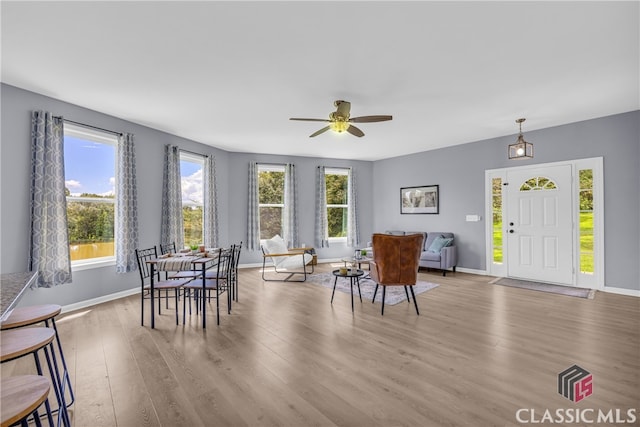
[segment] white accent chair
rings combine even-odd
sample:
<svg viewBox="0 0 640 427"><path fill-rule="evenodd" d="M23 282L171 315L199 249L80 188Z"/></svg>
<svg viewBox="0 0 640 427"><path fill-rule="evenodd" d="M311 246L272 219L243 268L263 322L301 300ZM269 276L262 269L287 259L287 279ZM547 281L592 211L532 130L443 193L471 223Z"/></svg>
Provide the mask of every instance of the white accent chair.
<svg viewBox="0 0 640 427"><path fill-rule="evenodd" d="M265 241L265 245L260 245L263 253L263 258L262 279L265 281L293 281L302 282L306 281L307 275L314 273L314 267L312 263L313 257L309 252L309 248L287 248L286 244L281 236L277 235L272 238ZM268 278L265 274L267 267L267 262L271 265L275 274ZM290 280L295 275L302 275L302 280ZM283 274L287 276L283 279L273 278ZM307 265L312 265L309 272Z"/></svg>

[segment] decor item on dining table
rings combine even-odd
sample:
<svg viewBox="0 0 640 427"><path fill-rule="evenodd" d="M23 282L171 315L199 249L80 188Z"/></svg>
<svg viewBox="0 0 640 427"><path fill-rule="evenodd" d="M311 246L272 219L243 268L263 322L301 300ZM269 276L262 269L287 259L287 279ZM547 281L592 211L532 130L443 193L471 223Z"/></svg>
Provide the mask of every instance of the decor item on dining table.
<svg viewBox="0 0 640 427"><path fill-rule="evenodd" d="M425 185L427 186L407 187L400 188L401 204L401 214L439 214L439 185Z"/></svg>

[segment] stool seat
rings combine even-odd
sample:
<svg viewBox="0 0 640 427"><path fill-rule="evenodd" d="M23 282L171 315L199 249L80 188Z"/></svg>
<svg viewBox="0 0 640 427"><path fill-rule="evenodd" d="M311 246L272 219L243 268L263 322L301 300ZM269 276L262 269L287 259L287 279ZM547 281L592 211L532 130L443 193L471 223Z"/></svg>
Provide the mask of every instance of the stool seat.
<svg viewBox="0 0 640 427"><path fill-rule="evenodd" d="M0 391L2 404L1 409L1 426L3 427L12 425L24 419L34 412L47 398L50 388L49 380L43 376L35 375L24 375L20 376L4 378L1 381Z"/></svg>
<svg viewBox="0 0 640 427"><path fill-rule="evenodd" d="M26 328L15 330L2 331L0 334L0 362L6 362L33 352L47 345L52 342L55 336L55 331L51 328L37 327L35 328Z"/></svg>
<svg viewBox="0 0 640 427"><path fill-rule="evenodd" d="M0 325L1 330L11 329L35 324L55 317L60 314L62 308L60 305L50 304L43 304L45 305L40 305L16 308L11 313Z"/></svg>

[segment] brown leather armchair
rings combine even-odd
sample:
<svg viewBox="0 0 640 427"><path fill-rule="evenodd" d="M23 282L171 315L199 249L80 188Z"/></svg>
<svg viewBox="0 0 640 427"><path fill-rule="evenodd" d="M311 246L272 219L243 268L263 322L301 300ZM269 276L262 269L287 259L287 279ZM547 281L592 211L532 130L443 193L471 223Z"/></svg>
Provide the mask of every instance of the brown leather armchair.
<svg viewBox="0 0 640 427"><path fill-rule="evenodd" d="M374 292L374 299L379 285L382 285L382 316L384 312L384 305L386 286L404 286L408 302L410 302L407 286L409 286L417 314L419 315L418 307L413 288L417 281L417 277L424 236L420 234L406 235L402 236L383 234L374 234L372 237L373 259L370 263L371 277L376 283L376 288Z"/></svg>

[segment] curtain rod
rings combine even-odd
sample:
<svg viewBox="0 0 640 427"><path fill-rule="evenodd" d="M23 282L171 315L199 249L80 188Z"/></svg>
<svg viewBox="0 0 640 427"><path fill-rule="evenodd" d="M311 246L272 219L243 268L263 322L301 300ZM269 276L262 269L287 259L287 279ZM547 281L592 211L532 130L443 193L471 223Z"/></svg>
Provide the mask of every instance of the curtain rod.
<svg viewBox="0 0 640 427"><path fill-rule="evenodd" d="M106 129L91 125L67 119L61 116L55 116L55 117L63 120L63 121L81 126L90 128L110 133L122 136L124 134L121 132L114 131L107 129Z"/></svg>
<svg viewBox="0 0 640 427"><path fill-rule="evenodd" d="M206 157L208 156L203 154L179 148L179 151L195 155L202 157Z"/></svg>
<svg viewBox="0 0 640 427"><path fill-rule="evenodd" d="M352 169L352 167L350 166L317 166L317 168L321 168L322 167L330 169Z"/></svg>

